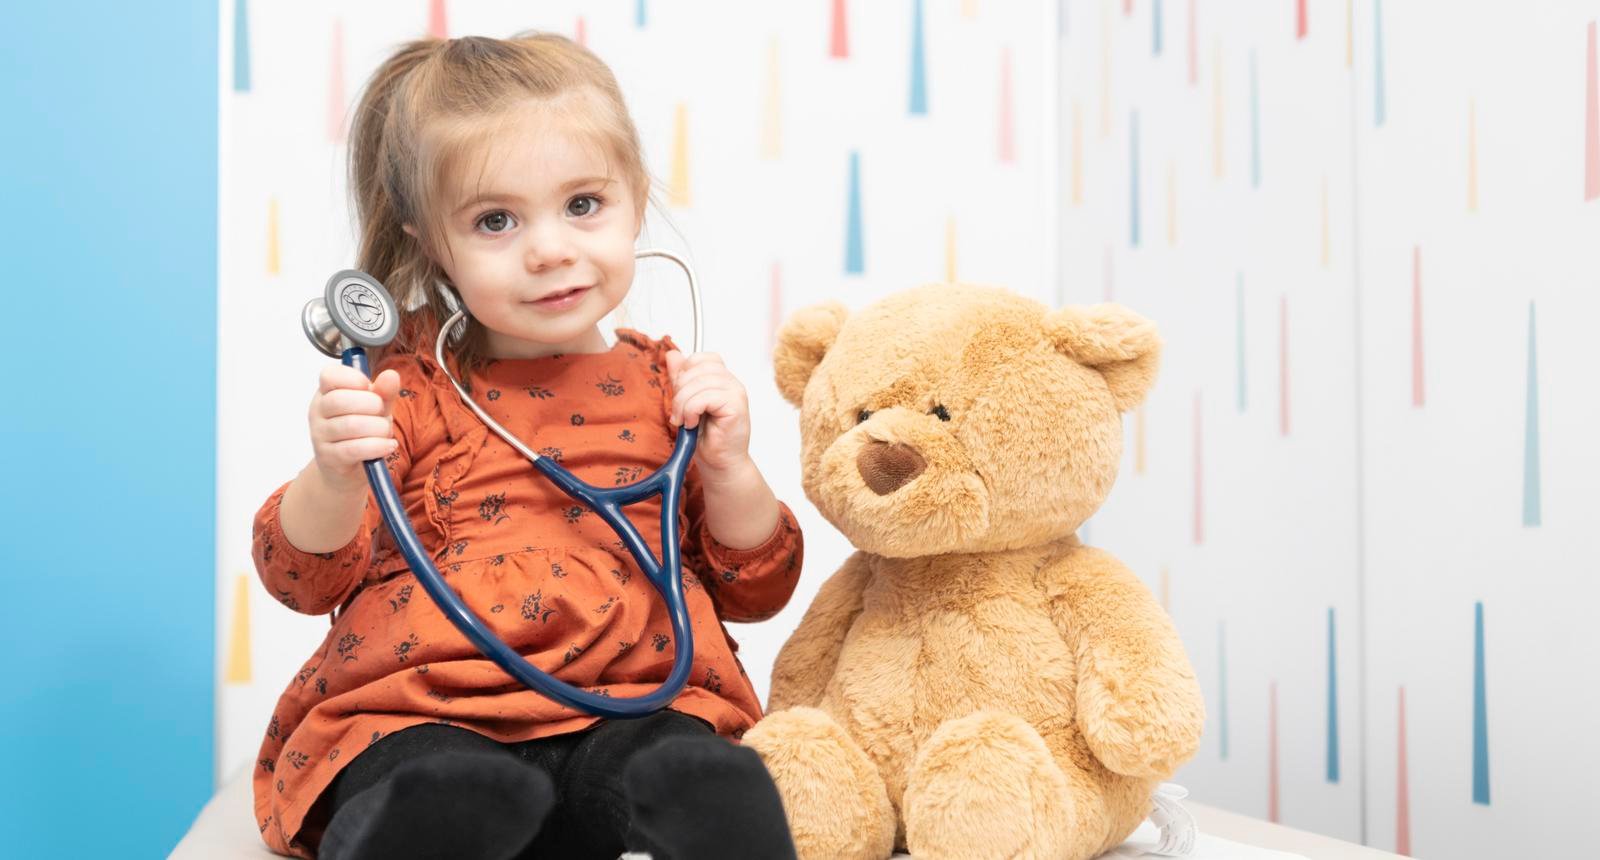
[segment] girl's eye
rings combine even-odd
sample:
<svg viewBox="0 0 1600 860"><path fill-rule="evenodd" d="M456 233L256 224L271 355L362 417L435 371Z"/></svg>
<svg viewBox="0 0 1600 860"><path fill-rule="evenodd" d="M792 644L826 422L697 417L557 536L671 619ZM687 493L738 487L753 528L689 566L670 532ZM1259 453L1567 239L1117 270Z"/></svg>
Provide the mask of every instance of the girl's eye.
<svg viewBox="0 0 1600 860"><path fill-rule="evenodd" d="M872 411L863 409L859 411L856 417L858 424L864 422L870 418Z"/></svg>
<svg viewBox="0 0 1600 860"><path fill-rule="evenodd" d="M478 220L477 225L479 229L489 233L501 233L510 229L514 222L510 214L503 211L494 211L481 216Z"/></svg>
<svg viewBox="0 0 1600 860"><path fill-rule="evenodd" d="M594 195L581 195L572 199L567 206L567 214L576 217L585 217L593 214L599 210L601 203L600 198Z"/></svg>
<svg viewBox="0 0 1600 860"><path fill-rule="evenodd" d="M935 405L928 413L937 417L942 421L947 422L952 419L947 409L942 405Z"/></svg>

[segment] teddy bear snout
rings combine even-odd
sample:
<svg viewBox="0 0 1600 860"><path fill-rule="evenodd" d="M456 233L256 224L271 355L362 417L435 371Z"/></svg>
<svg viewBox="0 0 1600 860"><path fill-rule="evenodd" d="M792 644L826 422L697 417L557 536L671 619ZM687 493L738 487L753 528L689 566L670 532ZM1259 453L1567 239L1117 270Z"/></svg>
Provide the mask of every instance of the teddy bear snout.
<svg viewBox="0 0 1600 860"><path fill-rule="evenodd" d="M926 460L913 448L904 444L870 441L861 448L857 458L857 468L867 486L875 493L881 496L890 494L919 476L927 467Z"/></svg>

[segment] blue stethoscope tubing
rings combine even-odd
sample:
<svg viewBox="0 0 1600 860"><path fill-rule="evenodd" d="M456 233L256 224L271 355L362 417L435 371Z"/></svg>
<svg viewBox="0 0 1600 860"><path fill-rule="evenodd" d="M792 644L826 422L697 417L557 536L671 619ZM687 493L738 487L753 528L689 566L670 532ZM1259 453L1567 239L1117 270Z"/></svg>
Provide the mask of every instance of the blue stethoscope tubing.
<svg viewBox="0 0 1600 860"><path fill-rule="evenodd" d="M638 565L665 600L674 634L675 662L667 679L648 695L627 698L611 697L577 688L534 667L528 660L505 644L444 580L411 525L383 457L365 461L364 468L383 517L416 578L447 618L484 654L521 683L563 705L598 716L612 718L638 718L663 709L673 701L686 684L692 668L693 638L682 584L678 516L683 480L697 444L698 428L679 428L673 452L665 464L645 479L624 487L602 488L584 482L548 457L534 459L534 466L573 499L588 506L619 534ZM661 523L662 557L658 563L636 527L622 513L621 508L658 495L662 497ZM341 361L371 377L367 357L361 346L344 349Z"/></svg>
<svg viewBox="0 0 1600 860"><path fill-rule="evenodd" d="M668 677L651 693L636 697L616 697L584 690L548 675L503 642L445 581L412 527L383 457L364 461L364 469L383 518L415 577L444 615L485 655L522 684L562 705L600 717L624 719L647 716L668 706L686 686L693 664L693 635L684 592L678 521L684 479L696 447L699 429L679 428L669 459L647 478L626 486L601 488L586 483L550 458L539 455L482 410L451 372L444 359L444 342L465 318L465 311L447 288L442 292L453 314L442 324L435 346L435 359L465 404L491 429L569 496L588 507L611 526L665 602L674 636L674 662ZM310 300L302 313L302 327L317 348L371 378L371 367L364 348L386 345L397 332L397 311L391 297L375 279L355 270L343 270L330 277L323 298ZM654 497L661 495L661 557L659 562L622 508ZM699 288L689 264L672 252L654 249L637 252L636 258L662 257L678 265L687 276L692 302L695 352L700 350L702 323Z"/></svg>

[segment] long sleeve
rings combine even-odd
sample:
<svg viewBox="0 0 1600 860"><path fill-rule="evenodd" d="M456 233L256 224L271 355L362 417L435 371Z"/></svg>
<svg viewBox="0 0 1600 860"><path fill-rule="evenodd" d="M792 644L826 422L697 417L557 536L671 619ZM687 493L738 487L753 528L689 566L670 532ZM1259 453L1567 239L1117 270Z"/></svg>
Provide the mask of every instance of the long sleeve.
<svg viewBox="0 0 1600 860"><path fill-rule="evenodd" d="M269 593L291 610L310 615L327 614L342 604L361 583L369 566L374 539L382 525L381 513L370 489L361 523L352 539L336 551L324 553L307 553L292 545L283 532L280 507L290 482L286 482L270 495L257 512L253 520L252 558L259 577ZM410 392L404 390L394 409L392 426L399 445L384 461L398 487L409 470L412 456L410 440L414 437L407 406ZM379 370L394 366L406 378L407 368L398 361L383 363Z"/></svg>
<svg viewBox="0 0 1600 860"><path fill-rule="evenodd" d="M759 546L741 550L724 546L713 537L706 522L702 487L696 470L691 466L685 485L686 511L689 524L685 544L685 562L699 574L721 618L734 622L756 622L772 617L788 603L798 582L803 559L803 541L801 531L790 509L780 501L778 522L770 536Z"/></svg>

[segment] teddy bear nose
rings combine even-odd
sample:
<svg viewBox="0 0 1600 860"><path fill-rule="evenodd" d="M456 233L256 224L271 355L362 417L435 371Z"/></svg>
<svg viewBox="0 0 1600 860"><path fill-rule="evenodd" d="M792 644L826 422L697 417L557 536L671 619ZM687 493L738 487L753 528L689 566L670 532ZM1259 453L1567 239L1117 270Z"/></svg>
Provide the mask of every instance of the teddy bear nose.
<svg viewBox="0 0 1600 860"><path fill-rule="evenodd" d="M926 460L913 448L907 445L873 441L863 446L858 455L857 467L867 486L878 495L888 495L913 480L926 469Z"/></svg>

